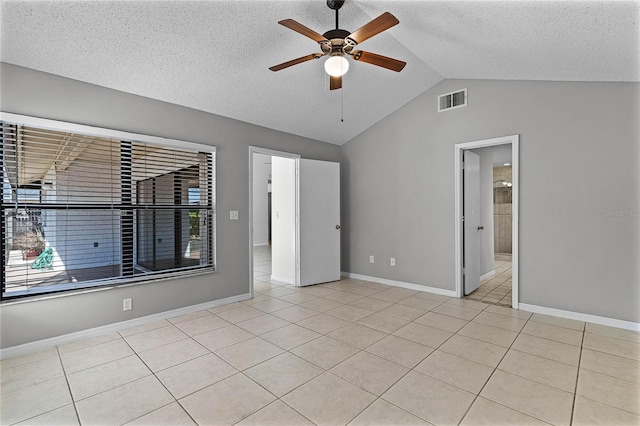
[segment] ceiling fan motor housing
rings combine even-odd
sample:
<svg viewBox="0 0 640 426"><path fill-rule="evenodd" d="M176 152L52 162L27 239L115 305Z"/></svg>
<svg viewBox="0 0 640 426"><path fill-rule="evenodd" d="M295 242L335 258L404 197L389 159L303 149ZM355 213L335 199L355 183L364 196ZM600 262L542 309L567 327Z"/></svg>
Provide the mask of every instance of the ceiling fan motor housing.
<svg viewBox="0 0 640 426"><path fill-rule="evenodd" d="M341 29L334 29L326 32L322 35L331 43L320 43L323 53L333 55L331 56L349 54L356 45L354 41L348 38L351 33L348 31Z"/></svg>

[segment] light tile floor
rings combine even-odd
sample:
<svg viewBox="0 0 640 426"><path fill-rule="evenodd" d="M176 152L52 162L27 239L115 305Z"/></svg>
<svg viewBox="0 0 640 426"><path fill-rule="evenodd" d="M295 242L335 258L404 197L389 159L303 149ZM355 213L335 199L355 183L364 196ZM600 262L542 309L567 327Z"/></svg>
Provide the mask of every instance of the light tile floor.
<svg viewBox="0 0 640 426"><path fill-rule="evenodd" d="M15 424L258 425L446 425L603 424L640 425L640 333L515 310L477 301L451 298L351 279L310 287L294 288L269 280L265 262L261 275L256 274L254 299L200 311L1 361L1 425Z"/></svg>
<svg viewBox="0 0 640 426"><path fill-rule="evenodd" d="M478 300L489 303L510 307L512 304L512 263L507 256L502 258L503 260L495 259L495 275L484 280L480 284L479 288L472 293L465 297L465 299Z"/></svg>

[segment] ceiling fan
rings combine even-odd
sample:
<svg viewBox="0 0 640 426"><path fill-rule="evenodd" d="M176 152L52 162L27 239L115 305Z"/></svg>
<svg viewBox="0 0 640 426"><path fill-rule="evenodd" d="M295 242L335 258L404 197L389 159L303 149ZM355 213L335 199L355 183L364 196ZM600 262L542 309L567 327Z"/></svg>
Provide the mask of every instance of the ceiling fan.
<svg viewBox="0 0 640 426"><path fill-rule="evenodd" d="M330 9L335 10L336 18L336 28L328 31L321 35L292 19L286 19L278 22L278 23L303 35L317 42L320 46L322 52L308 55L268 68L274 72L314 59L318 59L325 56L330 56L325 62L325 70L330 76L330 90L340 89L342 85L342 76L348 71L349 63L345 56L349 56L354 60L364 62L399 72L406 66L405 62L377 54L354 49L357 45L374 36L398 24L398 19L388 12L384 13L353 32L339 29L338 12L346 0L327 0L327 4Z"/></svg>

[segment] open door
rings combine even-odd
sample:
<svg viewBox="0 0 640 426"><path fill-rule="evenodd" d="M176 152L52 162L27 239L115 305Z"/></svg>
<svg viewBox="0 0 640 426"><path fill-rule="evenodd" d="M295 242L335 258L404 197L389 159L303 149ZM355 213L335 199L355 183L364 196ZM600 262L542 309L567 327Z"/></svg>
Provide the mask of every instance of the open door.
<svg viewBox="0 0 640 426"><path fill-rule="evenodd" d="M463 228L464 253L463 258L463 284L464 294L468 295L477 289L480 283L480 233L483 228L480 224L480 156L468 150L462 152L464 156L463 181L463 219L464 223Z"/></svg>
<svg viewBox="0 0 640 426"><path fill-rule="evenodd" d="M480 224L471 219L466 222L462 219L471 213L465 211L464 199L468 199L467 190L472 189L463 183L463 178L468 182L479 178L479 171L475 178L471 172L472 167L469 151L473 149L507 144L511 145L512 185L512 287L512 308L517 310L519 306L518 289L518 255L519 227L518 222L519 178L519 135L510 135L496 138L480 140L470 142L455 144L454 148L455 160L454 170L455 190L455 289L456 297L462 297L472 291L475 287L470 284L465 285L465 257L469 263L475 259L479 262L478 258L467 253L468 247L477 247L478 242L473 242L473 236L482 236L477 228ZM473 273L471 263L466 268L467 282L474 280L469 275ZM468 158L467 167L463 172L463 165L464 158ZM472 232L475 226L476 232ZM475 281L479 281L479 276Z"/></svg>
<svg viewBox="0 0 640 426"><path fill-rule="evenodd" d="M300 243L299 258L299 285L303 286L340 280L340 163L313 160L301 159L299 165L299 239Z"/></svg>

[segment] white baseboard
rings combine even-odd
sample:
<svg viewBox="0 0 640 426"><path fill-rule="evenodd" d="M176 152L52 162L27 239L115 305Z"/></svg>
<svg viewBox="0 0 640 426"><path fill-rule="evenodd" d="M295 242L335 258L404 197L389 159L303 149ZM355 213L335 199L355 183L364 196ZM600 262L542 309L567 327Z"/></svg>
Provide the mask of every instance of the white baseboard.
<svg viewBox="0 0 640 426"><path fill-rule="evenodd" d="M341 272L341 275L350 278L372 282L415 290L425 292L452 297L456 297L455 291L431 287L417 284L398 281L383 278L367 276L363 275L346 272Z"/></svg>
<svg viewBox="0 0 640 426"><path fill-rule="evenodd" d="M488 278L496 275L496 273L495 269L491 271L490 271L483 275L479 278L481 282L486 279Z"/></svg>
<svg viewBox="0 0 640 426"><path fill-rule="evenodd" d="M575 312L527 304L523 303L519 303L519 309L521 310L564 318L582 321L618 328L636 331L640 331L640 323L615 319L606 317L597 316L589 314Z"/></svg>
<svg viewBox="0 0 640 426"><path fill-rule="evenodd" d="M156 321L183 315L194 312L244 300L250 299L251 295L248 293L240 295L201 304L189 306L138 318L89 329L15 346L2 349L0 349L0 359L9 358L51 348L101 335L108 333L146 324Z"/></svg>
<svg viewBox="0 0 640 426"><path fill-rule="evenodd" d="M287 284L294 285L294 281L288 278L276 277L278 276L271 275L271 277L270 279L275 281L282 282Z"/></svg>

